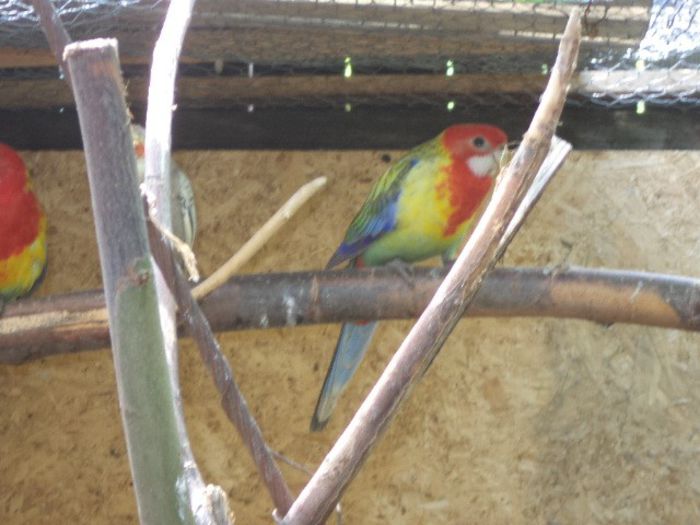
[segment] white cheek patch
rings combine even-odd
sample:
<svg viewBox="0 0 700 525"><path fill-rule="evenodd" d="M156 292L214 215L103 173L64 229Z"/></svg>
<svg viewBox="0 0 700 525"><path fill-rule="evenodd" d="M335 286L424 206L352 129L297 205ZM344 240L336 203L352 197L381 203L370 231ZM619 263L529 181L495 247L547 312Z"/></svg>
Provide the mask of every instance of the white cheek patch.
<svg viewBox="0 0 700 525"><path fill-rule="evenodd" d="M487 155L475 156L470 157L467 161L467 165L474 175L478 177L485 177L490 175L497 169L497 163L492 154L485 154Z"/></svg>

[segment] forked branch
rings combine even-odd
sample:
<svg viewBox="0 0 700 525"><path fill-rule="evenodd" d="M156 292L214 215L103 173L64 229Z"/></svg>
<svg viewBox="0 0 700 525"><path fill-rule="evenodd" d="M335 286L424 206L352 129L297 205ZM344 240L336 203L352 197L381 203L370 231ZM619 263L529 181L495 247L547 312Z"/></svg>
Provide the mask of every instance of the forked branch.
<svg viewBox="0 0 700 525"><path fill-rule="evenodd" d="M361 466L376 441L386 428L410 389L423 374L433 360L464 311L474 298L484 276L508 244L501 239L508 236L507 229L547 154L562 110L577 58L581 32L579 11L574 9L567 24L552 73L532 122L512 161L502 174L495 188L493 196L461 254L424 312L418 320L355 415L282 521L285 525L318 524L326 519Z"/></svg>

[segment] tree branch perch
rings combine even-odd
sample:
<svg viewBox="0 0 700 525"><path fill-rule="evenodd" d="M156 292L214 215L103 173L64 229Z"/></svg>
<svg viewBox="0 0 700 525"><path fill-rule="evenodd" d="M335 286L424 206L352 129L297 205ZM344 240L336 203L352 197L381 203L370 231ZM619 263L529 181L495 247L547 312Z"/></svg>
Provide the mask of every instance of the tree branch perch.
<svg viewBox="0 0 700 525"><path fill-rule="evenodd" d="M547 317L589 320L606 325L625 323L695 331L700 331L700 279L624 270L574 268L557 269L539 268L497 268L487 274L473 302L465 313L470 317ZM415 319L424 309L447 272L445 268L415 268L410 283L389 269L373 269L267 274L237 276L202 301L202 309L213 329L219 331L324 323L332 323L366 319ZM42 298L27 299L8 304L0 321L0 363L18 363L47 356L94 349L109 346L109 339L103 295L99 290Z"/></svg>
<svg viewBox="0 0 700 525"><path fill-rule="evenodd" d="M501 239L508 236L507 229L546 156L565 101L566 94L575 66L581 35L579 10L574 8L565 29L554 68L533 120L512 161L499 178L492 198L459 257L427 307L393 357L380 378L282 521L284 525L318 524L328 517L378 439L392 419L411 388L422 376L439 351L461 315L473 299L485 275L508 244Z"/></svg>

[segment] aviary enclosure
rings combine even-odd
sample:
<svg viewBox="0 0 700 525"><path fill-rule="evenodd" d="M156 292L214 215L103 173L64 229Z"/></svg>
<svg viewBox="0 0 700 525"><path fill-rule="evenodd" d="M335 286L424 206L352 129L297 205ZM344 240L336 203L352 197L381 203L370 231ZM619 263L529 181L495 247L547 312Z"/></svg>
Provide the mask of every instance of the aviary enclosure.
<svg viewBox="0 0 700 525"><path fill-rule="evenodd" d="M48 220L48 269L35 293L4 305L0 326L0 515L1 523L319 523L693 523L700 519L700 413L698 335L700 324L699 119L699 1L299 0L220 1L6 0L0 3L0 141L20 151ZM323 269L376 180L409 149L462 121L490 123L507 131L512 148L488 207L455 264L444 268L437 257L416 268ZM338 322L382 319L369 350L325 429L311 433L308 424L338 336ZM194 257L202 277L218 276L230 256L236 273L217 280L210 295L186 285L188 250L169 234L168 167L178 165L191 181L198 215ZM131 117L147 128L137 164L127 126ZM135 175L141 169L150 203L140 200Z"/></svg>

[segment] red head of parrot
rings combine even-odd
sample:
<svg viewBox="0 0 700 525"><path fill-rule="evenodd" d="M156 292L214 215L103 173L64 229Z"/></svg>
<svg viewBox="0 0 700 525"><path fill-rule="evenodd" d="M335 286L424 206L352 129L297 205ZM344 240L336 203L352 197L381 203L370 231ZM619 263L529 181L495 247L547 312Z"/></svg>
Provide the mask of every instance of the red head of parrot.
<svg viewBox="0 0 700 525"><path fill-rule="evenodd" d="M40 205L30 186L26 167L22 159L11 147L0 143L0 298L11 299L29 292L42 274L46 261L46 220Z"/></svg>
<svg viewBox="0 0 700 525"><path fill-rule="evenodd" d="M451 161L448 168L448 176L437 185L437 198L449 200L452 210L448 217L443 232L445 236L452 236L462 224L473 216L493 187L494 166L498 166L500 154L507 143L507 136L500 128L484 124L459 124L446 129L441 136L441 141Z"/></svg>

